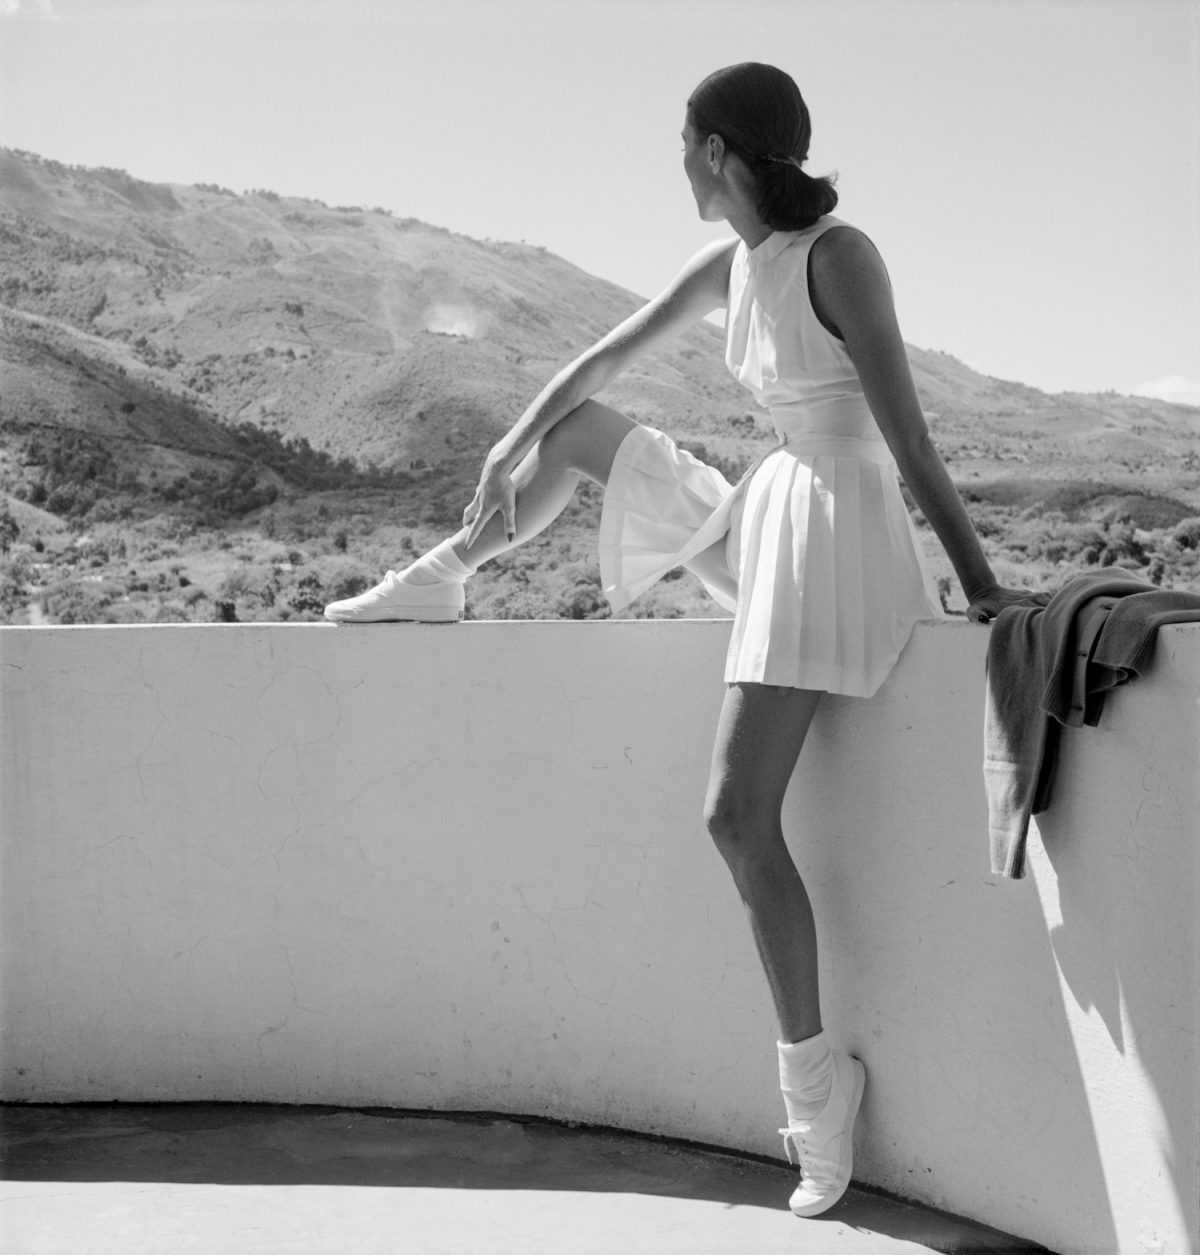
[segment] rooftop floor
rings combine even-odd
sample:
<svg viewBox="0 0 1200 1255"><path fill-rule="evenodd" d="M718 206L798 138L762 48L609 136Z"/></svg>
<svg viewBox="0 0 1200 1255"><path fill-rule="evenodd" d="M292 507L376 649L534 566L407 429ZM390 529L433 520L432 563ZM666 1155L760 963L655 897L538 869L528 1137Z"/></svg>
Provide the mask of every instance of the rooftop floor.
<svg viewBox="0 0 1200 1255"><path fill-rule="evenodd" d="M770 1162L669 1140L502 1116L258 1105L181 1103L7 1106L0 1131L3 1178L0 1247L33 1255L143 1255L192 1250L207 1255L385 1255L632 1253L878 1255L924 1252L1032 1253L1044 1249L950 1216L855 1187L825 1218L798 1221L786 1208L794 1173Z"/></svg>

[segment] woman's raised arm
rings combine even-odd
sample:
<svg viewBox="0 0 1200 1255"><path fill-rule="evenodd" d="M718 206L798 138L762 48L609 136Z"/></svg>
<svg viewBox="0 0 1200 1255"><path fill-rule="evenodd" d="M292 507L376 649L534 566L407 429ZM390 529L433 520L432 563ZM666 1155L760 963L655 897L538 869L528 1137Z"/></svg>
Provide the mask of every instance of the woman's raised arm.
<svg viewBox="0 0 1200 1255"><path fill-rule="evenodd" d="M467 543L471 545L493 513L502 511L509 534L514 530L514 501L511 474L527 452L565 416L599 391L639 357L726 304L729 270L736 241L724 240L705 246L690 260L664 290L556 374L513 426L488 453L475 496L464 514L464 523L470 528Z"/></svg>

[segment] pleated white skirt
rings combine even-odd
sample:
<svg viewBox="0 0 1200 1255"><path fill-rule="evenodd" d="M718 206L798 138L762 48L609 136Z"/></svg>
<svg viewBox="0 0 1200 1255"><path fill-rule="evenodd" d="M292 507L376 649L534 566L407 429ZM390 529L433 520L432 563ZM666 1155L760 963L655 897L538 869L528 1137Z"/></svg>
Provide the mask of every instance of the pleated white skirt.
<svg viewBox="0 0 1200 1255"><path fill-rule="evenodd" d="M600 529L600 563L604 591L617 612L673 567L682 565L724 538L727 563L737 585L737 603L711 584L708 591L735 615L725 670L725 682L755 682L859 696L875 693L900 656L916 622L943 614L914 528L901 495L895 466L883 441L823 435L794 438L760 460L734 488L719 473L678 448L661 432L639 426L621 443L606 489Z"/></svg>

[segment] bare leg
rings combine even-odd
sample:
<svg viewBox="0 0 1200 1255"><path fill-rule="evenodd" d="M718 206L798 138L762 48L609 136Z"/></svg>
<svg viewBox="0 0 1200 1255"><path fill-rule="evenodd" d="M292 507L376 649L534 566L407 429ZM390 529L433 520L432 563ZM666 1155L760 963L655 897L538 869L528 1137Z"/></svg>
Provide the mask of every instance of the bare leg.
<svg viewBox="0 0 1200 1255"><path fill-rule="evenodd" d="M798 1162L802 1178L788 1201L792 1212L805 1217L823 1214L845 1194L853 1172L853 1130L866 1080L862 1062L831 1048L822 1030L815 927L809 898L783 839L781 816L783 798L822 693L748 683L729 686L722 710L706 807L709 828L732 873L748 911L756 944L773 996L780 1027L778 1054L780 1082L788 1123L784 1131L787 1154Z"/></svg>
<svg viewBox="0 0 1200 1255"><path fill-rule="evenodd" d="M450 622L462 617L464 607L463 582L477 567L541 532L560 514L570 500L582 475L606 485L619 446L637 424L617 411L589 399L565 416L525 457L512 475L515 492L515 536L509 540L501 513L489 517L472 545L467 543L469 529L465 526L400 571L389 571L380 583L360 594L327 604L323 616L334 622L370 623L399 621Z"/></svg>
<svg viewBox="0 0 1200 1255"><path fill-rule="evenodd" d="M543 531L562 511L570 500L582 475L605 485L618 447L636 423L617 411L589 399L562 419L521 462L512 476L517 491L515 540L508 541L500 514L493 515L469 549L466 544L467 528L462 529L451 538L458 558L474 568Z"/></svg>
<svg viewBox="0 0 1200 1255"><path fill-rule="evenodd" d="M784 841L781 820L783 798L822 693L749 683L729 686L719 722L705 811L708 827L733 876L749 914L753 934L775 1004L782 1042L796 1042L822 1031L815 927L809 897Z"/></svg>

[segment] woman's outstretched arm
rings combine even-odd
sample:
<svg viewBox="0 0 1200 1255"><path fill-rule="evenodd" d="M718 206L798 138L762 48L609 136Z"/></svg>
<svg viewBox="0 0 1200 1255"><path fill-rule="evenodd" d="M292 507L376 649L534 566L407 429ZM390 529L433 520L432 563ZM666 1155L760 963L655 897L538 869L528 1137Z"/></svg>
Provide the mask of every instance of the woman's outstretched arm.
<svg viewBox="0 0 1200 1255"><path fill-rule="evenodd" d="M869 405L911 493L947 552L967 599L969 618L992 618L1004 605L1025 599L1027 592L1000 588L957 491L931 439L915 387L895 312L890 282L878 252L866 236L852 228L827 232L814 246L812 268L814 291L822 314L838 328L858 373Z"/></svg>
<svg viewBox="0 0 1200 1255"><path fill-rule="evenodd" d="M492 514L501 511L508 535L515 533L515 498L511 475L526 453L567 415L618 376L632 361L725 304L727 299L729 268L735 241L721 241L705 247L688 262L666 289L555 375L512 428L488 453L474 498L464 513L464 524L470 528L467 543L472 544Z"/></svg>

